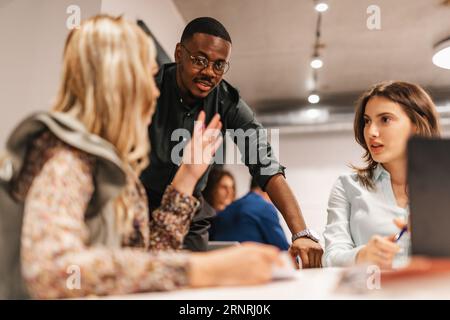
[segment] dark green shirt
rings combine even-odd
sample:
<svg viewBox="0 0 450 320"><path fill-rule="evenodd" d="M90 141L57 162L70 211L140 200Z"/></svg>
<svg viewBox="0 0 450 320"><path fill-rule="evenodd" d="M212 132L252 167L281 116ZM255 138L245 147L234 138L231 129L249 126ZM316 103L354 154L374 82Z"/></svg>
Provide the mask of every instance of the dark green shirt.
<svg viewBox="0 0 450 320"><path fill-rule="evenodd" d="M245 145L236 142L240 139L234 136L234 141L238 144L241 154L247 155L241 159L247 166L251 175L256 178L260 186L264 188L270 177L278 173L284 174L284 167L279 164L266 140L252 131L247 131L248 129L263 130L262 125L255 120L254 114L247 104L241 99L237 90L224 80L204 99L193 107L183 103L176 81L176 64L164 64L155 78L160 91L160 96L157 101L156 110L149 128L149 133L151 140L150 165L142 172L141 179L146 189L151 209L158 207L165 189L172 181L178 168L178 164L173 162L171 158L172 149L182 140L172 141L171 137L174 130L183 128L192 133L195 121L200 111L204 110L206 114L206 123L208 123L216 113L220 114L223 126L221 132L231 129L241 129L245 132L251 132L244 138ZM195 188L194 195L199 197L206 184L209 173L209 169L199 181ZM266 150L256 160L249 155L249 148L256 150Z"/></svg>

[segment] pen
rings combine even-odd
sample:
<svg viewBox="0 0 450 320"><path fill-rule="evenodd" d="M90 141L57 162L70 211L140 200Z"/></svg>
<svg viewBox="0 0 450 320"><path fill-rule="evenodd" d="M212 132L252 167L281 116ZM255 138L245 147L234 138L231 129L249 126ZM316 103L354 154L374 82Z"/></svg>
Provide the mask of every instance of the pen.
<svg viewBox="0 0 450 320"><path fill-rule="evenodd" d="M407 230L408 229L407 226L404 226L400 232L394 237L394 242L398 242L403 235Z"/></svg>
<svg viewBox="0 0 450 320"><path fill-rule="evenodd" d="M298 254L296 257L296 261L299 268L302 269L302 261L300 256Z"/></svg>

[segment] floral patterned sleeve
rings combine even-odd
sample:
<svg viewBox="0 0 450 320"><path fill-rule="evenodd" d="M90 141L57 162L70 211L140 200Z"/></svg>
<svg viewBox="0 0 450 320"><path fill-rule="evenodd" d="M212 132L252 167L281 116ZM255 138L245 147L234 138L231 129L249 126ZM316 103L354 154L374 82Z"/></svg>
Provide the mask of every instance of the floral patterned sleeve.
<svg viewBox="0 0 450 320"><path fill-rule="evenodd" d="M173 249L177 250L182 249L183 240L189 229L190 224L195 212L201 203L194 197L183 194L177 191L173 186L169 185L166 189L161 202L161 206L152 212L150 222L150 248L153 250L168 250Z"/></svg>
<svg viewBox="0 0 450 320"><path fill-rule="evenodd" d="M84 214L94 189L92 172L93 167L84 153L67 146L53 148L51 157L46 161L41 170L33 179L30 188L26 194L22 238L22 272L31 296L35 298L47 298L76 297L90 295L122 294L135 292L169 290L187 285L188 255L181 253L150 253L141 249L125 248L114 250L103 247L87 247L88 232L84 220ZM171 206L166 204L167 209Z"/></svg>

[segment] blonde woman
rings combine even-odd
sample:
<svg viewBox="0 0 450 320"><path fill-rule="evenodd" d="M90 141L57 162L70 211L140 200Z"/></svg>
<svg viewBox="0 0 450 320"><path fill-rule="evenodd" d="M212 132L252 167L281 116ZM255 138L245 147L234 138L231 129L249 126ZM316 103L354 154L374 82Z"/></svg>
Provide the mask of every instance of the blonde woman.
<svg viewBox="0 0 450 320"><path fill-rule="evenodd" d="M123 19L106 16L97 16L88 20L69 34L65 47L61 88L52 112L37 113L24 120L13 132L7 143L8 155L0 167L1 232L2 260L0 295L6 297L60 298L93 295L107 295L159 290L168 290L189 286L194 287L224 285L257 284L270 280L272 264L278 261L278 250L268 246L251 244L212 253L191 254L173 251L179 250L194 213L199 203L192 195L195 184L205 171L210 160L221 141L220 133L221 123L218 116L213 118L205 130L203 126L205 116L201 112L190 143L185 147L183 161L171 185L167 188L160 208L154 211L149 220L145 193L138 178L142 168L146 167L149 150L147 131L159 92L152 76L157 72L154 44L139 28ZM202 164L190 164L196 153L211 149Z"/></svg>

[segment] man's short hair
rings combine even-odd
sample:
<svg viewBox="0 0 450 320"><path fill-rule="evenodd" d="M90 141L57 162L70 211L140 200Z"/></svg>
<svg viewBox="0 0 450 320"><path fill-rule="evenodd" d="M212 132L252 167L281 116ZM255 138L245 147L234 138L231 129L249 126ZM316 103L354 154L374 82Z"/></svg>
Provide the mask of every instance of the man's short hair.
<svg viewBox="0 0 450 320"><path fill-rule="evenodd" d="M199 17L189 22L185 28L182 34L181 38L181 42L184 42L190 39L196 33L201 33L208 34L214 36L219 37L231 43L232 43L231 38L228 32L222 24L217 20L213 18L209 17Z"/></svg>

